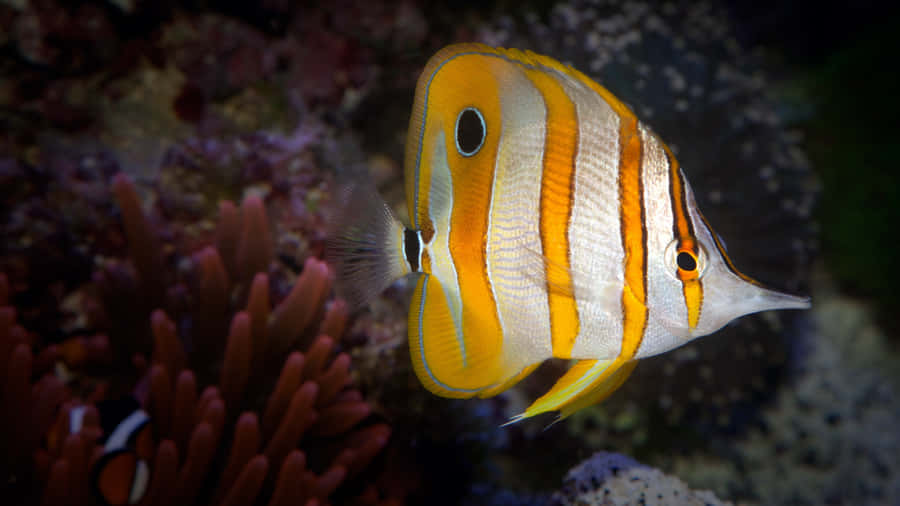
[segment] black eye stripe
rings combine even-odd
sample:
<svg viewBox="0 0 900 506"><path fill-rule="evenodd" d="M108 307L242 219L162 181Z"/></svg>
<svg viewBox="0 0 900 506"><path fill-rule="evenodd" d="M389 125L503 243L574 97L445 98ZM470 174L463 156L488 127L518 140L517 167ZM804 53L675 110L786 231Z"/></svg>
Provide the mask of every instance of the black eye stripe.
<svg viewBox="0 0 900 506"><path fill-rule="evenodd" d="M469 107L461 111L457 118L455 129L455 139L458 152L462 155L467 157L476 154L480 149L484 142L486 135L486 126L482 114L475 108Z"/></svg>
<svg viewBox="0 0 900 506"><path fill-rule="evenodd" d="M683 251L678 253L676 258L676 262L679 268L685 271L694 271L697 267L697 262L695 258L689 252Z"/></svg>

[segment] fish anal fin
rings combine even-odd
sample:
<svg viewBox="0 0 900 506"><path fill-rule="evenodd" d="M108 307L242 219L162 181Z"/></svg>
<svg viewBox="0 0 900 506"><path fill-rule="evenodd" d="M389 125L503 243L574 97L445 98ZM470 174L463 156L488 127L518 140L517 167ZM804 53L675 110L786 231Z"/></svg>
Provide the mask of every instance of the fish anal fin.
<svg viewBox="0 0 900 506"><path fill-rule="evenodd" d="M499 354L484 352L491 347L468 346L452 315L443 286L435 275L422 275L419 279L410 304L408 331L411 357L416 374L424 386L435 395L453 398L468 398L477 395L484 390L495 387L505 379L514 374L515 370L505 373L500 366Z"/></svg>
<svg viewBox="0 0 900 506"><path fill-rule="evenodd" d="M560 378L548 392L536 400L521 414L513 418L510 423L551 411L561 411L561 418L568 416L576 410L603 399L621 385L630 373L634 366L631 361L621 358L606 360L579 360ZM625 371L619 371L625 366Z"/></svg>
<svg viewBox="0 0 900 506"><path fill-rule="evenodd" d="M619 367L609 376L603 380L593 384L589 390L560 407L560 415L559 419L561 420L582 409L598 403L606 399L624 383L631 374L638 362L637 360L631 360L626 362Z"/></svg>
<svg viewBox="0 0 900 506"><path fill-rule="evenodd" d="M488 398L497 395L510 388L530 374L542 363L540 362L525 367L517 373L505 381L496 386L481 391L478 395L481 398Z"/></svg>

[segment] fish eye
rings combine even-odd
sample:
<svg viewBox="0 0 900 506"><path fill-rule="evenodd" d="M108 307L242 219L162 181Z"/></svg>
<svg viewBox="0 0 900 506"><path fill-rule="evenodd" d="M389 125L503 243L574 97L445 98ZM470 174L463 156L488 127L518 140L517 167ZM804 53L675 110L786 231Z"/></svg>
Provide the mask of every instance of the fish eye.
<svg viewBox="0 0 900 506"><path fill-rule="evenodd" d="M666 248L664 254L665 262L668 267L666 270L671 277L678 280L684 281L702 278L708 264L706 253L702 245L696 243L696 248L692 249L683 244L676 237Z"/></svg>
<svg viewBox="0 0 900 506"><path fill-rule="evenodd" d="M457 150L462 156L469 157L477 153L483 145L486 135L486 128L483 116L479 110L473 107L469 107L462 110L457 117L455 128L455 138Z"/></svg>
<svg viewBox="0 0 900 506"><path fill-rule="evenodd" d="M685 251L681 251L677 254L676 261L677 265L679 269L684 271L691 272L697 269L697 260L691 252Z"/></svg>

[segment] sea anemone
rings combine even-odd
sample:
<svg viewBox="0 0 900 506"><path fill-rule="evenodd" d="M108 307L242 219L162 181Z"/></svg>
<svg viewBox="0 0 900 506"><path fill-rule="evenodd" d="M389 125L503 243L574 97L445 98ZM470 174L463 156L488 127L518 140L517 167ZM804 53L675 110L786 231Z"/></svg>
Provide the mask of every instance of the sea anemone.
<svg viewBox="0 0 900 506"><path fill-rule="evenodd" d="M365 470L387 443L391 428L377 421L360 391L350 387L350 357L338 349L347 318L347 307L339 298L326 302L333 277L326 265L313 257L307 258L295 280L272 268L273 247L265 207L260 197L248 196L240 207L223 201L213 243L178 261L179 252L161 240L157 228L144 212L134 183L119 174L112 183L129 246L128 261L110 261L95 276L93 296L84 297L82 307L98 334L49 345L17 324L14 311L8 304L10 287L4 275L0 279L0 363L6 365L1 399L5 412L25 415L5 417L4 444L3 476L24 497L40 498L46 504L92 504L93 470L104 453L101 403L133 398L149 415L154 437L145 504L329 504L332 500L349 504L397 504L375 485L375 472ZM271 284L271 275L291 288L282 298ZM71 423L75 407L84 407L80 430Z"/></svg>

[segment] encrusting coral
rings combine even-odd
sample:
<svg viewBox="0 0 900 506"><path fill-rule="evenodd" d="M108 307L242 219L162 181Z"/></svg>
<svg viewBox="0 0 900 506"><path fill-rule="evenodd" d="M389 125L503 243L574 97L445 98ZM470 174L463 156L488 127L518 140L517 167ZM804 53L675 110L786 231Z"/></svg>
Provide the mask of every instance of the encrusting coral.
<svg viewBox="0 0 900 506"><path fill-rule="evenodd" d="M692 490L682 481L620 454L600 451L573 468L566 475L563 487L553 495L551 502L554 506L624 506L636 504L647 505L669 505L698 506L731 505L731 502L720 501L712 492Z"/></svg>
<svg viewBox="0 0 900 506"><path fill-rule="evenodd" d="M175 256L144 212L134 184L121 174L111 183L129 244L130 262L109 262L95 277L97 298L87 297L84 306L92 323L106 332L56 345L44 343L17 324L6 277L0 274L0 364L4 364L1 405L5 412L22 415L4 417L2 477L17 497L47 504L94 504L92 469L104 453L101 403L133 397L149 416L154 438L149 483L141 504L339 504L380 505L400 504L400 500L385 497L366 468L387 443L391 428L372 419L372 410L359 391L350 387L350 356L336 351L347 320L347 306L340 300L326 301L333 278L326 264L310 256L284 298L274 305L270 276L286 276L271 270L273 251L265 207L260 197L247 196L240 207L223 201L214 242L176 263L179 272L169 269ZM75 406L84 406L80 430L71 430ZM66 361L66 375L58 375L59 363L68 356L80 359Z"/></svg>

